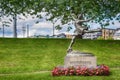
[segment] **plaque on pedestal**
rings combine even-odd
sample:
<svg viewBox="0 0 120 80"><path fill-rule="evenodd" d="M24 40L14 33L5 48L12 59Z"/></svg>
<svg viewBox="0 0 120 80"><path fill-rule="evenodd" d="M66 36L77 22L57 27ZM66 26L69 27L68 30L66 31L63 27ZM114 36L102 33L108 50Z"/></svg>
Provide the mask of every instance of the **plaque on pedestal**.
<svg viewBox="0 0 120 80"><path fill-rule="evenodd" d="M96 66L96 58L93 54L89 53L82 52L76 51L73 51L69 52L66 56L64 61L65 65L64 66L65 68L73 66L76 67L77 66L91 68L95 68Z"/></svg>

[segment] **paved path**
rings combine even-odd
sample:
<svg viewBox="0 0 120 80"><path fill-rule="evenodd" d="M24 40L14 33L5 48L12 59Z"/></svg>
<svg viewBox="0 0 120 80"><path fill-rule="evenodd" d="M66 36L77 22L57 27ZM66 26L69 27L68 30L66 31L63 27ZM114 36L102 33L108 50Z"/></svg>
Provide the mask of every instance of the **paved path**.
<svg viewBox="0 0 120 80"><path fill-rule="evenodd" d="M12 73L0 74L0 76L5 76L14 75L18 75L25 74L23 75L35 74L44 73L49 72L51 71L37 71L35 72L31 72L19 73Z"/></svg>

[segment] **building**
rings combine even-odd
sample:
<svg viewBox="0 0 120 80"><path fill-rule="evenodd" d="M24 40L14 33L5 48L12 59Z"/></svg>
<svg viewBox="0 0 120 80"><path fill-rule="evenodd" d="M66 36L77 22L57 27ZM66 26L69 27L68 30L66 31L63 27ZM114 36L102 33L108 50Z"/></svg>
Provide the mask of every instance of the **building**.
<svg viewBox="0 0 120 80"><path fill-rule="evenodd" d="M66 38L66 35L63 33L59 34L58 33L57 38Z"/></svg>
<svg viewBox="0 0 120 80"><path fill-rule="evenodd" d="M73 35L71 34L65 34L66 36L66 38L72 39Z"/></svg>
<svg viewBox="0 0 120 80"><path fill-rule="evenodd" d="M120 28L116 29L115 34L114 32L113 39L116 40L120 40Z"/></svg>
<svg viewBox="0 0 120 80"><path fill-rule="evenodd" d="M100 32L93 32L91 33L86 33L83 35L83 39L96 39L103 34Z"/></svg>
<svg viewBox="0 0 120 80"><path fill-rule="evenodd" d="M74 34L70 33L64 32L66 33L61 33L56 35L58 39L59 38L65 38L72 39L73 35Z"/></svg>
<svg viewBox="0 0 120 80"><path fill-rule="evenodd" d="M105 28L103 29L102 30L102 36L104 39L108 39L113 38L113 36L116 30L114 29Z"/></svg>

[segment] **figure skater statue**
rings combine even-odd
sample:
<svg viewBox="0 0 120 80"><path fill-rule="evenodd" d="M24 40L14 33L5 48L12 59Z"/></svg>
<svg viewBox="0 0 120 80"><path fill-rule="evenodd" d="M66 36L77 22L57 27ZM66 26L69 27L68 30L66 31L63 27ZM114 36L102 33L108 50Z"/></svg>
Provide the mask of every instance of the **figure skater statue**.
<svg viewBox="0 0 120 80"><path fill-rule="evenodd" d="M78 36L82 38L82 35L86 34L84 33L87 32L88 28L89 27L83 26L84 21L85 22L88 22L93 18L89 19L83 20L83 14L81 14L77 16L79 17L76 18L72 15L71 15L74 21L74 23L75 29L74 34L72 38L71 42L68 48L67 53L71 52L72 51L72 47L75 41L75 38Z"/></svg>

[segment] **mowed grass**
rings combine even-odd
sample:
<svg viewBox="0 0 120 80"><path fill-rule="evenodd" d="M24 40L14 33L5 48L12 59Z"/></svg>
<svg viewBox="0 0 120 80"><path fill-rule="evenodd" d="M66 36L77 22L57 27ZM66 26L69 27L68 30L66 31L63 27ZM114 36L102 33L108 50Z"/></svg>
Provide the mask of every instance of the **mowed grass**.
<svg viewBox="0 0 120 80"><path fill-rule="evenodd" d="M120 80L120 73L119 75L120 71L120 70L116 69L112 69L111 72L112 70L112 74L109 76L61 76L55 77L51 76L50 72L42 73L37 73L23 74L17 74L4 76L0 76L0 80Z"/></svg>
<svg viewBox="0 0 120 80"><path fill-rule="evenodd" d="M86 80L91 78L91 80L97 80L95 79L102 80L119 80L120 68L120 41L108 40L81 40L77 39L73 47L74 50L79 50L85 52L90 52L94 54L97 58L97 64L104 64L109 66L111 70L111 75L107 77L81 77L75 76L71 78L72 77L64 77L66 76L60 77L52 77L50 73L51 72L40 73L34 74L34 72L44 71L48 71L52 70L55 66L64 65L64 58L66 55L66 51L69 45L70 41L70 39L20 39L0 38L0 80L43 80L76 80L81 79ZM32 73L30 74L23 74L25 73ZM4 75L6 74L13 74L11 75Z"/></svg>
<svg viewBox="0 0 120 80"><path fill-rule="evenodd" d="M42 70L50 70L54 67L60 64L63 64L64 58L66 54L66 50L69 43L68 40L51 39L0 39L0 73L9 73L24 72L28 72Z"/></svg>

